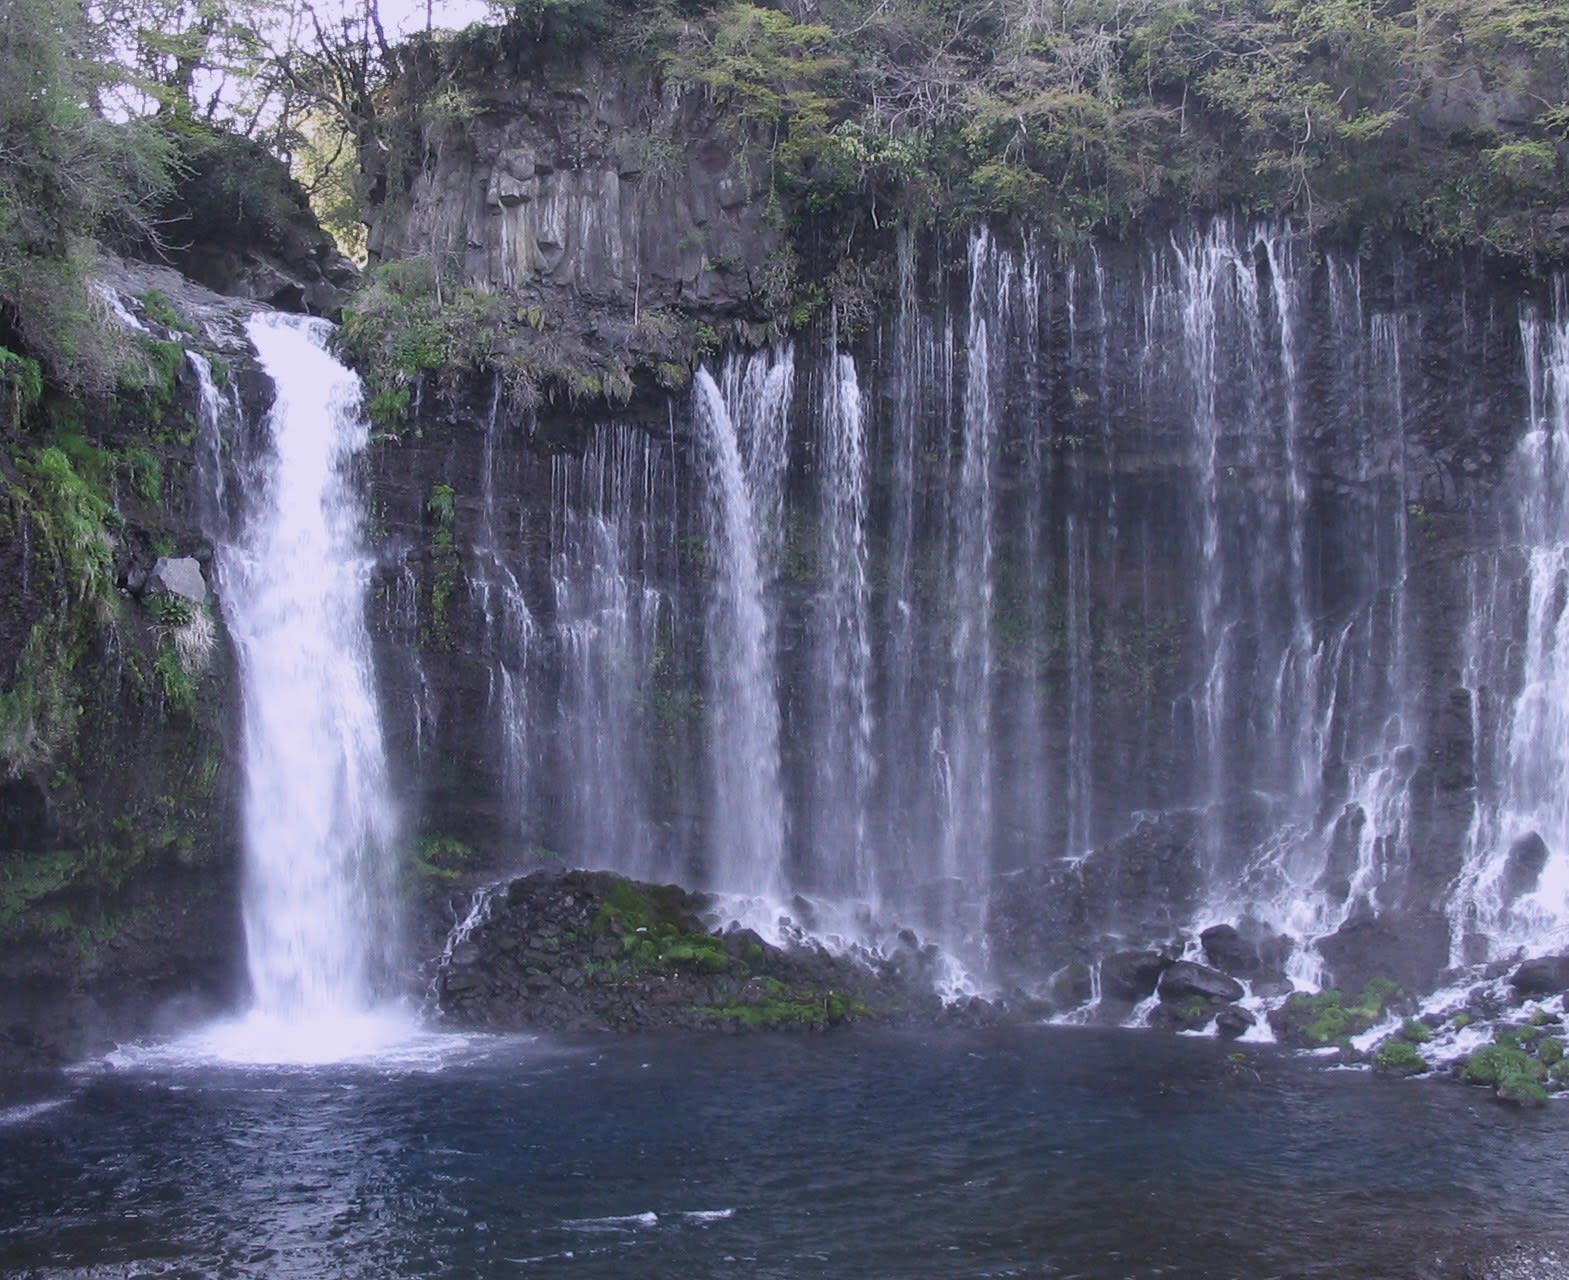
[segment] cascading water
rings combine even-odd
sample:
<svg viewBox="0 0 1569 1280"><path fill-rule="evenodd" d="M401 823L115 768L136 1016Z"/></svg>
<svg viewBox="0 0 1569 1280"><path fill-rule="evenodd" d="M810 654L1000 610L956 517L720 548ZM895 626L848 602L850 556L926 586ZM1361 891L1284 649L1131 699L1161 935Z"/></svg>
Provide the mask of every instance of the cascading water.
<svg viewBox="0 0 1569 1280"><path fill-rule="evenodd" d="M553 520L551 573L560 656L557 738L562 745L560 771L564 829L574 861L587 866L610 866L646 878L668 874L658 859L658 833L648 806L645 780L654 770L655 747L646 731L646 685L660 674L659 634L667 597L644 581L639 568L657 561L656 531L650 513L656 474L651 449L639 432L599 433L581 457L552 459ZM680 706L666 704L655 718L667 729Z"/></svg>
<svg viewBox="0 0 1569 1280"><path fill-rule="evenodd" d="M984 921L960 905L967 877L989 870L994 794L991 673L993 658L994 547L993 534L994 491L992 469L997 420L992 381L994 315L1007 313L1009 272L997 269L990 237L983 233L974 236L970 248L971 292L962 421L963 433L953 506L952 623L950 635L951 693L941 731L941 775L944 801L939 866L948 899L942 915L960 931L944 941L969 951L984 943Z"/></svg>
<svg viewBox="0 0 1569 1280"><path fill-rule="evenodd" d="M695 377L687 412L674 411L668 428L601 425L578 456L536 457L493 423L485 470L550 493L549 518L486 518L478 590L492 624L525 611L496 607L498 583L538 599L527 645L488 644L494 688L528 695L527 770L502 767L517 830L575 862L704 885L754 902L731 911L761 926L787 914L808 928L878 944L906 925L948 952L953 986L1041 981L1112 950L1164 944L1218 922L1274 933L1300 985L1323 981L1338 933L1436 900L1410 871L1415 839L1433 839L1427 697L1417 675L1439 641L1412 632L1410 596L1434 578L1409 552L1423 537L1407 442L1433 433L1422 381L1433 357L1399 274L1364 283L1361 262L1310 253L1301 233L1219 220L1141 252L1090 248L1058 267L979 232L967 244L968 289L921 304L915 239L899 242L900 305L859 364L827 342L809 355L813 394L796 396L795 351L729 355ZM481 507L500 511L498 483L487 478Z"/></svg>
<svg viewBox="0 0 1569 1280"><path fill-rule="evenodd" d="M499 463L498 439L506 426L501 411L501 390L499 382L494 389L484 437L480 528L472 551L477 569L470 582L483 620L485 649L490 661L489 703L498 742L503 784L504 811L514 824L514 834L527 834L526 821L534 761L531 739L530 659L540 631L526 598L519 571L504 553L496 480Z"/></svg>
<svg viewBox="0 0 1569 1280"><path fill-rule="evenodd" d="M214 534L218 594L237 655L243 706L245 888L243 906L253 1010L226 1039L229 1051L248 1058L280 1059L333 1057L364 1048L387 1033L386 1021L369 1015L387 996L397 935L393 906L397 818L392 805L364 616L370 567L350 468L368 438L357 379L327 354L325 321L258 314L246 329L277 395L262 431L234 446L239 482L214 495L220 507L241 506ZM215 414L209 430L222 430L224 415Z"/></svg>
<svg viewBox="0 0 1569 1280"><path fill-rule="evenodd" d="M1463 866L1450 902L1452 964L1463 965L1521 953L1539 954L1569 946L1569 609L1565 606L1569 575L1569 297L1560 281L1550 316L1529 307L1520 320L1530 418L1511 464L1511 491L1517 495L1517 522L1507 546L1473 566L1471 624L1467 632L1465 684L1472 696L1479 791Z"/></svg>
<svg viewBox="0 0 1569 1280"><path fill-rule="evenodd" d="M814 691L810 751L812 759L807 844L810 869L804 879L814 890L844 901L865 901L877 897L877 870L867 847L868 797L873 778L868 565L866 541L867 479L863 406L855 363L848 355L836 355L829 366L818 418L817 458L820 473L819 532L822 583L812 609Z"/></svg>
<svg viewBox="0 0 1569 1280"><path fill-rule="evenodd" d="M699 369L693 384L697 418L703 437L712 500L709 545L714 581L707 621L711 798L709 873L716 888L769 903L779 903L784 893L785 810L780 778L779 722L772 627L765 598L764 549L770 533L759 530L753 485L749 483L733 411L707 369ZM771 421L773 413L759 412L755 421Z"/></svg>

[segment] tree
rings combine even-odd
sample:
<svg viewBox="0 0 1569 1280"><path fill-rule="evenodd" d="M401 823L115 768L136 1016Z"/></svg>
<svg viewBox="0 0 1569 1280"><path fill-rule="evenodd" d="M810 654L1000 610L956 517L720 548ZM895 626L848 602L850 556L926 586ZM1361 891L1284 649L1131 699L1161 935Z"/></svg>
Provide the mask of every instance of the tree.
<svg viewBox="0 0 1569 1280"><path fill-rule="evenodd" d="M156 211L169 187L173 150L165 134L144 119L111 124L94 107L125 80L125 71L104 56L100 36L68 0L10 0L0 12L0 343L20 345L42 362L56 383L81 390L103 390L114 383L121 356L107 333L86 279L93 249L99 236L157 238Z"/></svg>

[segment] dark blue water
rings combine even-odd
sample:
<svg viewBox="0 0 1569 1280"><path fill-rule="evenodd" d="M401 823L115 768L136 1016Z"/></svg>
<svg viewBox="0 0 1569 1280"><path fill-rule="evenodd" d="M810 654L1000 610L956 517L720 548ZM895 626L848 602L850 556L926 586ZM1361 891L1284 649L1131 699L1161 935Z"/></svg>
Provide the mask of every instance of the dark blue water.
<svg viewBox="0 0 1569 1280"><path fill-rule="evenodd" d="M1009 1277L1454 1277L1493 1274L1470 1260L1525 1244L1534 1255L1564 1249L1569 1111L1509 1111L1461 1087L1339 1072L1275 1053L1155 1036L1039 1028L944 1034L860 1032L818 1037L473 1042L439 1067L232 1068L131 1065L84 1074L60 1106L8 1116L0 1131L0 1273L27 1276L423 1276L888 1278Z"/></svg>

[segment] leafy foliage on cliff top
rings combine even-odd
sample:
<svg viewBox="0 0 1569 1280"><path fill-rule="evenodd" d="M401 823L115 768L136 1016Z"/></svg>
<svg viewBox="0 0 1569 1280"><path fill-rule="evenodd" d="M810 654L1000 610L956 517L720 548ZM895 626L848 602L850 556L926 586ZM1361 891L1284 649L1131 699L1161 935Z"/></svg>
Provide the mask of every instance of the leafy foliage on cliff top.
<svg viewBox="0 0 1569 1280"><path fill-rule="evenodd" d="M828 0L790 12L744 0L697 6L617 0L521 0L508 11L512 36L533 39L543 57L569 46L654 61L666 83L700 91L730 120L739 140L768 149L779 190L799 214L853 223L870 209L956 223L988 215L1014 216L1066 237L1124 228L1157 205L1176 209L1238 206L1347 229L1402 227L1441 243L1479 244L1508 255L1540 260L1564 256L1563 197L1569 118L1569 0Z"/></svg>
<svg viewBox="0 0 1569 1280"><path fill-rule="evenodd" d="M98 238L151 234L154 208L167 190L173 151L165 135L148 121L113 124L94 108L117 77L78 9L62 0L9 0L0 10L0 340L38 360L51 381L74 390L103 391L112 386L125 367L125 352L103 325L103 307L86 282Z"/></svg>

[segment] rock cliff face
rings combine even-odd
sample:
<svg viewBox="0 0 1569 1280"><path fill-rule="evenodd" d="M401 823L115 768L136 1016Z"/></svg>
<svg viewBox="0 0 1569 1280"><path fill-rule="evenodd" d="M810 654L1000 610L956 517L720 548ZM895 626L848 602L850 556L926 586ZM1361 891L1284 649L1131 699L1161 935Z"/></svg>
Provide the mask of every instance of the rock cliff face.
<svg viewBox="0 0 1569 1280"><path fill-rule="evenodd" d="M882 947L937 944L944 990L1021 986L1065 1005L1095 998L1097 964L1118 955L1156 975L1227 929L1268 951L1267 979L1431 987L1443 970L1552 944L1565 922L1555 891L1569 829L1511 782L1511 745L1569 750L1516 715L1522 692L1552 677L1555 529L1545 446L1569 411L1569 309L1546 285L1396 239L1347 247L1291 225L1225 217L1149 223L1126 237L1061 248L1010 224L945 233L888 229L840 254L866 270L784 326L802 244L782 230L762 148L740 146L700 93L667 93L642 70L507 46L467 67L412 67L394 94L460 94L367 160L376 263L425 265L433 291L460 290L491 364L444 368L452 330L419 331L362 473L373 541L378 684L399 778L410 865L429 908L418 926L423 961L442 952L449 890L561 861L709 890L725 918ZM62 992L89 993L76 1026L51 1033L80 1048L120 987L219 996L235 988L232 692L220 634L210 673L188 688L163 658L190 619L149 599L144 576L159 555L202 557L200 457L189 428L145 426L160 484L117 495L110 585L75 657L79 730L12 769L0 792L7 835L6 962L35 1017ZM303 254L191 250L186 267L231 291L325 311L348 278L316 241ZM38 620L66 613L63 577L36 572L39 513L16 505L1 567L14 605L0 625L12 690ZM145 272L119 286L168 358L167 298L186 319L218 304ZM158 414L180 422L197 387L175 361ZM255 408L269 398L240 349L218 344Z"/></svg>
<svg viewBox="0 0 1569 1280"><path fill-rule="evenodd" d="M967 246L909 245L904 291L865 337L837 345L828 326L761 353L714 359L712 390L677 398L662 429L585 420L573 436L492 403L478 416L387 445L371 480L387 533L382 630L389 718L421 789L427 841L516 867L520 851L779 900L798 922L866 937L906 924L952 948L979 979L1032 985L1128 946L1177 944L1216 922L1257 924L1298 948L1298 974L1358 984L1377 974L1426 988L1464 949L1456 887L1479 854L1471 834L1479 803L1475 588L1513 521L1510 458L1533 416L1529 317L1551 315L1551 301L1521 284L1392 243L1355 257L1290 230L1219 221L1054 258L980 233ZM727 766L739 740L768 782L760 793ZM738 500L753 542L741 547L725 505ZM737 451L739 489L726 488L726 448ZM741 632L755 607L757 650Z"/></svg>
<svg viewBox="0 0 1569 1280"><path fill-rule="evenodd" d="M593 304L593 324L671 305L760 318L768 259L785 245L777 210L769 211L767 158L759 149L738 146L726 123L697 93L663 91L648 66L606 64L593 55L558 55L523 44L511 45L498 33L496 48L470 51L474 63L440 70L416 58L394 91L417 100L439 86L462 103L451 112L418 112L419 135L398 153L378 151L369 158L367 179L378 195L367 241L374 262L426 257L464 281L553 307L579 302Z"/></svg>
<svg viewBox="0 0 1569 1280"><path fill-rule="evenodd" d="M248 357L230 300L200 288L169 269L105 260L98 271L103 298L121 317L110 324L140 372L110 404L45 403L54 433L9 430L0 476L6 534L0 565L6 603L0 631L0 982L0 1056L32 1063L58 1061L142 1031L171 1028L232 1002L243 987L234 814L237 779L230 762L235 724L231 658L206 576L208 483L197 435L199 386L185 349L200 349L240 380Z"/></svg>

